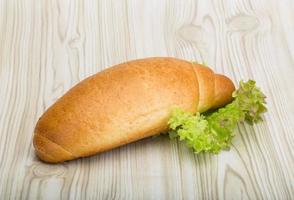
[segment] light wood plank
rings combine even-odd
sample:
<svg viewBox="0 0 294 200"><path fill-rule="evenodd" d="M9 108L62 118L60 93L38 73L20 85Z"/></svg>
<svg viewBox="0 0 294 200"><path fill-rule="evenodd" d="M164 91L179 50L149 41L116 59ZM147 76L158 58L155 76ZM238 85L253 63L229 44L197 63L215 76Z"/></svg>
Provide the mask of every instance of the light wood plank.
<svg viewBox="0 0 294 200"><path fill-rule="evenodd" d="M242 199L294 199L294 134L294 92L293 88L294 82L294 3L290 0L258 0L209 0L205 1L147 0L143 1L129 0L120 1L110 0L89 1L75 0L36 1L32 0L0 0L0 161L0 199ZM151 56L172 56L206 63L220 73L228 74L236 83L242 79L254 78L267 95L269 110L263 122L252 127L243 124L239 125L231 150L217 155L202 154L195 155L183 145L165 137L149 138L102 154L57 165L44 164L36 158L32 144L33 129L38 118L54 101L75 84L86 77L114 64L133 59Z"/></svg>

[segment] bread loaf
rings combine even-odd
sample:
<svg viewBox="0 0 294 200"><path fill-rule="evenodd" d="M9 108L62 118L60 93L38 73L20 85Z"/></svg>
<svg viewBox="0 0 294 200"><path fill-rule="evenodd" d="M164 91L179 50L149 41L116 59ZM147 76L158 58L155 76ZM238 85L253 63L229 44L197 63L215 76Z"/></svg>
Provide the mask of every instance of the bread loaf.
<svg viewBox="0 0 294 200"><path fill-rule="evenodd" d="M92 155L104 151L169 130L167 123L173 108L179 107L186 111L195 112L203 112L209 109L222 106L231 101L234 88L232 81L225 76L216 74L207 67L175 58L147 58L123 63L109 68L94 75L82 81L72 88L45 112L38 121L35 130L33 143L39 158L45 162L56 163Z"/></svg>

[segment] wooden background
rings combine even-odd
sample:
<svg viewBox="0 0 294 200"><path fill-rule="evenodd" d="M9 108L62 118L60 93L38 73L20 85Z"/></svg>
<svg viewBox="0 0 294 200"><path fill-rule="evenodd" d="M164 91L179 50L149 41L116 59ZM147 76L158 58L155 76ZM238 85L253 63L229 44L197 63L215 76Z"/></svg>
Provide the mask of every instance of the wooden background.
<svg viewBox="0 0 294 200"><path fill-rule="evenodd" d="M140 0L86 0L0 0L0 171L0 199L294 199L294 29L294 1L290 0ZM268 110L264 122L254 126L240 124L237 130L232 149L217 155L202 154L196 156L184 146L165 137L147 139L95 156L57 165L44 164L36 158L32 144L33 129L38 117L59 97L78 81L107 67L127 60L150 56L172 56L206 63L220 73L228 74L236 83L242 79L253 78L268 96Z"/></svg>

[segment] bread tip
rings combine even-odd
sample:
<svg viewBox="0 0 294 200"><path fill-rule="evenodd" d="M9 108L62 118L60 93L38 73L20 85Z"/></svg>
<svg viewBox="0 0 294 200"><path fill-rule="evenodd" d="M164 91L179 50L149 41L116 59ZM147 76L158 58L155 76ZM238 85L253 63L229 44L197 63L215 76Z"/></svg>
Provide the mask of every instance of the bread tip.
<svg viewBox="0 0 294 200"><path fill-rule="evenodd" d="M232 94L235 90L235 87L231 79L224 75L219 74L215 74L215 95L213 109L221 107L229 103L233 100Z"/></svg>

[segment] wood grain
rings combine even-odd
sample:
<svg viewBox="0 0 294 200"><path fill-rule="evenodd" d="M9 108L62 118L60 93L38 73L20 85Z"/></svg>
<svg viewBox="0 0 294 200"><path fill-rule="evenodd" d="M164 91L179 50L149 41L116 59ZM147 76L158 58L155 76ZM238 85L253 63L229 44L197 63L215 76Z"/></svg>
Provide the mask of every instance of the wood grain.
<svg viewBox="0 0 294 200"><path fill-rule="evenodd" d="M0 199L294 199L294 89L294 4L292 0L209 0L205 1L189 0L182 1L170 0L147 0L143 1L129 0L120 1L110 0L89 1L75 0L0 0L0 168ZM244 124L239 125L231 150L217 155L202 154L195 155L183 145L164 137L150 138L95 156L57 165L44 164L36 158L32 145L32 136L35 123L44 110L72 86L86 77L114 64L124 61L149 56L172 56L206 63L217 71L229 75L237 84L238 80L251 78L256 80L267 96L269 110L263 122L252 127Z"/></svg>

